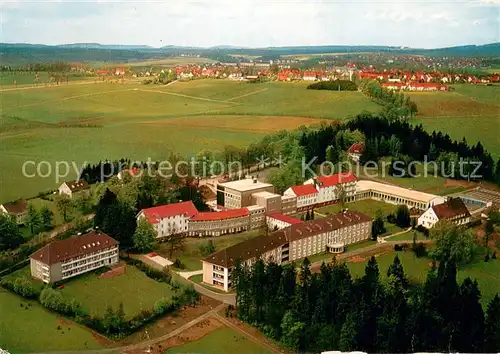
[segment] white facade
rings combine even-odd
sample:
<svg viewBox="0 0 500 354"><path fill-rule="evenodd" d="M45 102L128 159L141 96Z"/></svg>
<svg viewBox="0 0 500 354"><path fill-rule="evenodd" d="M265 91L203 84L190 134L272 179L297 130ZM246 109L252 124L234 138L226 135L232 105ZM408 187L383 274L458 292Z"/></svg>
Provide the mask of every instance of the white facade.
<svg viewBox="0 0 500 354"><path fill-rule="evenodd" d="M284 193L285 196L289 196L296 197L297 199L297 209L313 205L318 203L318 193L316 193L304 195L297 196L293 190L292 188L288 188Z"/></svg>
<svg viewBox="0 0 500 354"><path fill-rule="evenodd" d="M189 217L184 214L178 214L172 216L161 218L156 219L154 223L151 223L157 233L157 238L167 237L174 234L180 234L188 232L189 221L190 217ZM137 219L144 218L146 217L142 211L138 214Z"/></svg>
<svg viewBox="0 0 500 354"><path fill-rule="evenodd" d="M23 225L25 221L27 214L27 210L23 212L14 214L9 213L9 211L2 205L0 205L0 213L1 213L12 216L14 219L17 225Z"/></svg>

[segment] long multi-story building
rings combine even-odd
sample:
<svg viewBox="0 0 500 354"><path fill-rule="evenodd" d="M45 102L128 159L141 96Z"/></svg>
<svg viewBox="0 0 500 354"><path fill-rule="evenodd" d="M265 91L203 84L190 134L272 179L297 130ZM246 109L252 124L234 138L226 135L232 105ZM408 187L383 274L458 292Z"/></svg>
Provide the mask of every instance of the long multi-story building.
<svg viewBox="0 0 500 354"><path fill-rule="evenodd" d="M99 231L92 231L85 234L74 236L64 240L53 241L30 256L31 275L41 280L45 283L54 283L58 281L63 280L97 269L104 266L109 266L118 263L119 257L119 242L107 235Z"/></svg>
<svg viewBox="0 0 500 354"><path fill-rule="evenodd" d="M252 265L259 257L266 262L275 262L279 264L293 261L316 254L324 252L337 253L343 252L345 246L371 238L372 219L362 213L350 211L308 222L296 223L267 235L262 235L216 252L203 260L203 282L223 289L227 292L231 286L231 272L235 264L239 261L248 266Z"/></svg>

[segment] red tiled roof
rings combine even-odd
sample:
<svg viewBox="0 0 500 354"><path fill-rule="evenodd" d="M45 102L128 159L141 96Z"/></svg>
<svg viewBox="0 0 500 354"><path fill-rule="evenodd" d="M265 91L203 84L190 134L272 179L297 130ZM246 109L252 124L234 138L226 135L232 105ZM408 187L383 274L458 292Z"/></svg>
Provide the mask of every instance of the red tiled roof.
<svg viewBox="0 0 500 354"><path fill-rule="evenodd" d="M141 169L139 168L134 168L127 170L123 170L129 173L132 177L139 175L141 173Z"/></svg>
<svg viewBox="0 0 500 354"><path fill-rule="evenodd" d="M106 234L99 231L92 231L86 234L78 236L74 236L64 240L60 240L52 242L32 254L30 258L34 259L48 265L56 264L80 256L109 248L118 245L118 242Z"/></svg>
<svg viewBox="0 0 500 354"><path fill-rule="evenodd" d="M357 181L356 177L353 173L349 172L345 172L347 173L338 173L333 175L327 176L323 176L317 177L317 180L320 184L320 188L323 187L329 187L334 186L340 183L340 184L349 183Z"/></svg>
<svg viewBox="0 0 500 354"><path fill-rule="evenodd" d="M14 215L21 214L25 213L27 210L27 201L22 199L15 201L2 204L2 205L7 211L10 215Z"/></svg>
<svg viewBox="0 0 500 354"><path fill-rule="evenodd" d="M350 146L350 148L346 151L349 153L361 153L364 149L364 145L361 143L355 143Z"/></svg>
<svg viewBox="0 0 500 354"><path fill-rule="evenodd" d="M183 215L190 218L198 214L198 211L191 200L186 202L182 202L165 205L144 209L141 211L147 219L149 223L154 224L158 223L160 219L174 216L179 215Z"/></svg>
<svg viewBox="0 0 500 354"><path fill-rule="evenodd" d="M248 216L249 212L247 208L241 208L239 209L231 209L218 212L205 212L199 213L190 219L190 221L208 221L223 220L228 219Z"/></svg>
<svg viewBox="0 0 500 354"><path fill-rule="evenodd" d="M464 217L469 217L470 213L461 198L453 198L444 203L432 206L432 208L439 220L445 219L449 219L457 216L464 215Z"/></svg>
<svg viewBox="0 0 500 354"><path fill-rule="evenodd" d="M288 223L292 225L300 223L303 223L303 221L299 219L286 215L279 213L273 213L269 215L268 216L268 217Z"/></svg>
<svg viewBox="0 0 500 354"><path fill-rule="evenodd" d="M293 186L291 188L293 192L294 192L296 196L302 196L314 194L317 194L318 192L314 186L310 184L305 184L307 185L303 185Z"/></svg>

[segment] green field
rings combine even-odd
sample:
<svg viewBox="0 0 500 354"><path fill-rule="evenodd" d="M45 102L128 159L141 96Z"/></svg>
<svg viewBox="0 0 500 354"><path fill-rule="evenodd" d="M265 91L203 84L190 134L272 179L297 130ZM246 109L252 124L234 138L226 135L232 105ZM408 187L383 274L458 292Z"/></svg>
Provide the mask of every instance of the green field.
<svg viewBox="0 0 500 354"><path fill-rule="evenodd" d="M352 211L357 211L367 215L373 218L378 210L381 210L385 216L396 212L397 206L379 201L375 200L368 199L366 200L358 201L344 204L346 208ZM342 208L339 204L335 204L322 208L316 210L317 212L325 215L334 214L341 212Z"/></svg>
<svg viewBox="0 0 500 354"><path fill-rule="evenodd" d="M460 282L466 278L477 279L482 296L481 302L484 306L492 299L497 292L500 293L500 260L492 260L486 263L481 259L478 260L466 266L460 267L456 278ZM406 274L410 280L421 283L425 281L431 262L430 258L417 258L411 250L406 252L390 252L376 257L381 276L381 278L386 278L386 273L389 266L393 261L396 254L398 255L403 265ZM349 269L353 277L358 277L363 276L366 262L358 263L347 263Z"/></svg>
<svg viewBox="0 0 500 354"><path fill-rule="evenodd" d="M74 298L81 303L84 308L88 309L91 314L98 315L104 315L107 307L110 306L116 311L120 303L123 303L125 313L129 319L143 310L150 310L154 307L155 302L163 298L171 298L175 292L170 285L164 283L160 283L150 278L133 266L127 266L125 274L109 278L99 279L97 274L93 273L89 273L70 280L65 284L63 289L60 290L65 299L70 299Z"/></svg>
<svg viewBox="0 0 500 354"><path fill-rule="evenodd" d="M31 72L0 72L0 88L4 88L15 87L16 83L18 86L25 85L34 85L35 73ZM70 73L60 73L63 80L63 84L66 84L66 74L68 75L68 81L70 82L89 79L89 76L77 76ZM43 85L49 81L49 74L46 72L39 72L39 85Z"/></svg>
<svg viewBox="0 0 500 354"><path fill-rule="evenodd" d="M0 202L33 196L44 190L56 188L62 181L76 178L76 173L84 162L96 162L103 159L118 159L124 157L143 160L164 160L173 152L191 156L203 149L219 151L226 145L245 146L260 139L267 133L321 122L316 118L342 119L363 109L378 110L378 106L356 92L331 92L306 90L304 84L278 83L250 84L225 80L199 80L177 83L171 86L145 85L129 81L124 84L114 83L95 83L93 79L87 83L45 87L10 89L1 91L0 141L0 178L2 185L0 192ZM58 161L70 163L71 167L68 175L55 180L55 166ZM23 173L23 164L32 160L36 165L28 165ZM45 161L37 173L36 168L41 161ZM66 171L65 167L60 170L64 176Z"/></svg>
<svg viewBox="0 0 500 354"><path fill-rule="evenodd" d="M500 157L500 136L496 128L500 123L500 104L500 85L488 86L464 84L462 85L454 85L455 91L451 92L437 92L411 93L407 94L418 104L417 116L411 123L421 124L430 132L440 130L449 134L452 139L461 140L464 136L471 145L480 141L483 145L496 159Z"/></svg>
<svg viewBox="0 0 500 354"><path fill-rule="evenodd" d="M208 240L212 240L216 248L216 251L229 247L237 243L243 242L243 241L254 238L262 234L262 230L253 230L240 233L210 238L187 238L184 247L184 251L174 251L172 258L173 261L178 258L184 264L185 268L183 271L193 271L202 269L201 259L206 258L201 255L199 246L207 244ZM169 259L169 244L163 243L159 244L157 252L163 256Z"/></svg>
<svg viewBox="0 0 500 354"><path fill-rule="evenodd" d="M71 321L62 318L46 310L37 303L33 301L27 301L0 288L0 348L11 351L9 353L21 353L55 351L72 351L89 349L101 349L102 347L91 332L77 324ZM58 331L58 324L60 328Z"/></svg>
<svg viewBox="0 0 500 354"><path fill-rule="evenodd" d="M196 341L185 344L181 346L170 348L165 352L169 354L180 353L193 353L214 354L227 353L250 354L270 354L270 351L251 341L241 334L230 328L219 328L208 334Z"/></svg>

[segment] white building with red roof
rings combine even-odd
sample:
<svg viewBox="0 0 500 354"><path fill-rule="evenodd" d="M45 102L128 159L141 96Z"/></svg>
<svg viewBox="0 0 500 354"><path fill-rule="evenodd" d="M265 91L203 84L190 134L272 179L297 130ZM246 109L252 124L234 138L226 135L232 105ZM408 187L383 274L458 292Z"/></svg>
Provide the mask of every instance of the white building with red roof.
<svg viewBox="0 0 500 354"><path fill-rule="evenodd" d="M274 230L279 230L296 224L303 223L303 221L294 217L287 215L286 215L279 213L274 213L267 215L266 220L267 225L269 229Z"/></svg>
<svg viewBox="0 0 500 354"><path fill-rule="evenodd" d="M285 196L292 196L297 198L297 210L303 210L303 209L317 204L318 200L318 190L312 184L303 185L293 186L287 189L284 193Z"/></svg>
<svg viewBox="0 0 500 354"><path fill-rule="evenodd" d="M355 143L351 145L347 151L349 158L356 162L357 162L360 160L361 156L364 151L364 144L362 143Z"/></svg>
<svg viewBox="0 0 500 354"><path fill-rule="evenodd" d="M175 234L186 234L188 231L188 224L190 219L199 213L192 201L187 201L154 207L141 210L137 216L138 222L141 218L145 218L155 228L158 238L169 236Z"/></svg>
<svg viewBox="0 0 500 354"><path fill-rule="evenodd" d="M354 174L350 172L340 173L327 176L321 176L310 179L303 183L315 186L318 192L317 201L318 206L327 205L337 201L339 199L340 191L343 190L345 194L345 201L348 202L354 200L356 193L356 186L358 179Z"/></svg>

